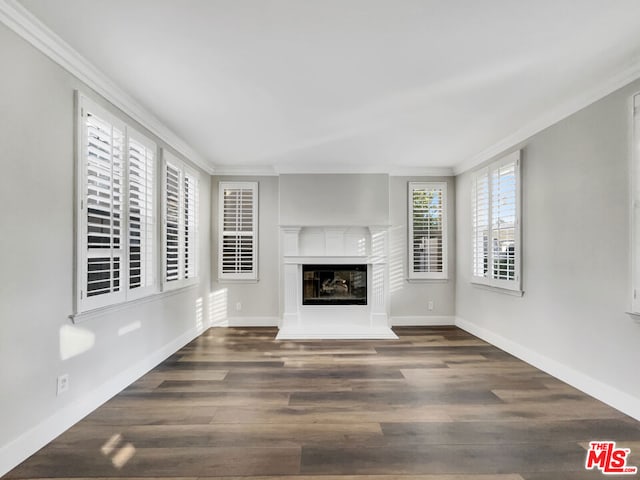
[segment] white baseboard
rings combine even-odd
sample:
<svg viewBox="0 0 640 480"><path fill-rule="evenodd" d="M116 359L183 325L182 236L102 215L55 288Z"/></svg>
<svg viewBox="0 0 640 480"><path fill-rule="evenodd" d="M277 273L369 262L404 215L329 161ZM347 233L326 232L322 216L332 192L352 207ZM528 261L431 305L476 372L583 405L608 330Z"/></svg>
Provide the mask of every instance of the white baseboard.
<svg viewBox="0 0 640 480"><path fill-rule="evenodd" d="M455 324L462 329L480 338L574 387L595 398L640 421L640 399L582 373L562 363L540 354L529 348L508 339L491 331L459 317L455 317Z"/></svg>
<svg viewBox="0 0 640 480"><path fill-rule="evenodd" d="M391 326L451 326L455 325L455 316L391 316Z"/></svg>
<svg viewBox="0 0 640 480"><path fill-rule="evenodd" d="M277 327L280 323L280 317L263 316L265 317L227 317L220 321L215 323L212 327Z"/></svg>
<svg viewBox="0 0 640 480"><path fill-rule="evenodd" d="M99 387L68 405L9 443L0 449L0 477L7 473L76 423L134 382L202 333L196 329L191 329L182 335L132 366L104 383Z"/></svg>

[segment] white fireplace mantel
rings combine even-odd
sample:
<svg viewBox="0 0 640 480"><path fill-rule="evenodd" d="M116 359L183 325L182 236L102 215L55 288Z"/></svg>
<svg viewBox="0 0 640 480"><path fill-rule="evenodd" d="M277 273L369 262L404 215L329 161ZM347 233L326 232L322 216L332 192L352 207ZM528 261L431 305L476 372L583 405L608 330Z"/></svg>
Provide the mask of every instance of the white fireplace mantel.
<svg viewBox="0 0 640 480"><path fill-rule="evenodd" d="M398 339L389 326L388 306L389 302L387 257L388 253L388 226L317 226L281 226L282 238L282 256L284 291L284 311L278 339L308 339L315 338L338 339ZM306 264L367 264L367 305L323 306L302 305L302 267Z"/></svg>

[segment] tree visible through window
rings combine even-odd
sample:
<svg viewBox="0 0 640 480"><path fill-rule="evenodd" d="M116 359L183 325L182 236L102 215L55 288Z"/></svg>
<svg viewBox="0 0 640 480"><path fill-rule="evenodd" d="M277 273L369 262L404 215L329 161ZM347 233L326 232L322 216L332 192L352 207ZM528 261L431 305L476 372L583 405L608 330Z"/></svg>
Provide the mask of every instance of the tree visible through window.
<svg viewBox="0 0 640 480"><path fill-rule="evenodd" d="M409 278L420 279L435 279L447 277L446 211L446 183L427 183L409 182Z"/></svg>
<svg viewBox="0 0 640 480"><path fill-rule="evenodd" d="M474 173L472 177L473 274L474 282L515 290L520 290L520 213L519 152L515 152Z"/></svg>

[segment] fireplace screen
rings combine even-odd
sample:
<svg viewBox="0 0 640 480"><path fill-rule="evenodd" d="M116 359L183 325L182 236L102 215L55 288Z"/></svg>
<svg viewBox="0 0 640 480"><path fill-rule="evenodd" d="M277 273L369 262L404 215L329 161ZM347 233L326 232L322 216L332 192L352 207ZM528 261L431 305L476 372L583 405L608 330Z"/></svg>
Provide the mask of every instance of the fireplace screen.
<svg viewBox="0 0 640 480"><path fill-rule="evenodd" d="M367 265L357 264L359 265L303 265L303 305L367 305Z"/></svg>

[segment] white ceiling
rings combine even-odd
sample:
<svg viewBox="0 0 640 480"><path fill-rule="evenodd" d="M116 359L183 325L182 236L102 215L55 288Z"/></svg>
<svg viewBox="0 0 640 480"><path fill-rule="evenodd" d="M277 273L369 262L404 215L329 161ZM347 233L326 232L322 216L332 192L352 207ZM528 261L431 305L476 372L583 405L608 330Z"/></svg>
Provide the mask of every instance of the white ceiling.
<svg viewBox="0 0 640 480"><path fill-rule="evenodd" d="M218 166L296 172L351 171L386 172L406 168L454 167L500 147L534 124L538 130L553 111L630 67L640 52L640 1L636 0L57 0L20 0L23 5L209 161Z"/></svg>

